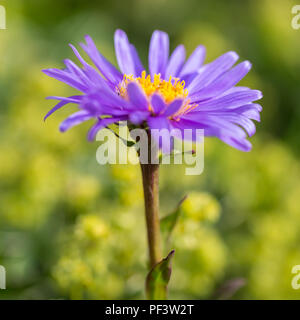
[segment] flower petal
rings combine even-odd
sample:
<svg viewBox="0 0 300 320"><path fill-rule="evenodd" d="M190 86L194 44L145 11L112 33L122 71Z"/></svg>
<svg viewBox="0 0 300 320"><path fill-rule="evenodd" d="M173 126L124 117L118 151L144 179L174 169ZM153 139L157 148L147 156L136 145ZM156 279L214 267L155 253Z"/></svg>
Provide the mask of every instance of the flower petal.
<svg viewBox="0 0 300 320"><path fill-rule="evenodd" d="M79 81L78 78L69 72L62 70L61 70L54 68L49 68L51 69L46 69L42 70L45 74L60 81L65 83L74 88L80 91L85 92L87 91L88 87L84 84Z"/></svg>
<svg viewBox="0 0 300 320"><path fill-rule="evenodd" d="M148 122L150 129L170 129L169 120L167 118L163 117L149 117Z"/></svg>
<svg viewBox="0 0 300 320"><path fill-rule="evenodd" d="M89 78L85 72L80 68L72 61L69 59L65 59L64 62L69 72L73 74L74 76L78 78L80 82L84 83L87 87L91 87L95 85L94 84Z"/></svg>
<svg viewBox="0 0 300 320"><path fill-rule="evenodd" d="M52 114L56 111L69 103L68 101L60 101L58 104L49 111L48 112L45 116L44 119L44 121Z"/></svg>
<svg viewBox="0 0 300 320"><path fill-rule="evenodd" d="M246 139L237 139L237 138L230 135L226 135L224 134L219 136L220 140L221 140L227 144L241 151L248 152L252 149L252 144Z"/></svg>
<svg viewBox="0 0 300 320"><path fill-rule="evenodd" d="M167 117L171 116L177 112L180 108L182 106L183 100L181 99L177 99L175 100L167 106L167 107L163 113L164 116Z"/></svg>
<svg viewBox="0 0 300 320"><path fill-rule="evenodd" d="M124 74L136 76L136 68L133 55L132 54L132 49L131 45L128 40L128 38L125 32L119 29L115 31L115 34L114 39L116 56L120 69Z"/></svg>
<svg viewBox="0 0 300 320"><path fill-rule="evenodd" d="M135 67L135 74L137 77L141 75L142 71L145 70L145 69L140 59L137 51L134 45L130 44L131 52L134 61Z"/></svg>
<svg viewBox="0 0 300 320"><path fill-rule="evenodd" d="M121 117L111 117L113 118L108 118L98 119L96 123L92 126L87 135L88 141L93 141L95 138L99 130L100 130L109 125L113 123L119 122L120 121L125 119Z"/></svg>
<svg viewBox="0 0 300 320"><path fill-rule="evenodd" d="M224 54L216 59L210 63L205 65L199 70L199 74L193 79L187 87L189 91L190 95L198 91L209 84L216 79L223 73L231 68L239 58L235 52L231 51Z"/></svg>
<svg viewBox="0 0 300 320"><path fill-rule="evenodd" d="M147 120L149 127L151 131L151 136L158 145L160 149L162 149L163 153L167 153L166 154L170 153L173 148L173 141L172 137L170 133L170 124L168 119L162 116L163 117L151 117Z"/></svg>
<svg viewBox="0 0 300 320"><path fill-rule="evenodd" d="M203 119L195 121L194 119L182 119L179 121L172 121L172 126L182 131L185 129L204 129L205 136L214 136L233 147L242 151L250 151L251 147L251 143L246 140L246 133L239 127L235 125L223 120L210 117L203 117ZM194 134L195 130L193 130L193 140L198 136Z"/></svg>
<svg viewBox="0 0 300 320"><path fill-rule="evenodd" d="M106 86L107 84L105 79L101 76L99 72L98 72L89 64L83 59L76 48L71 44L69 44L69 45L78 59L80 61L84 68L83 71L84 71L95 86L99 85L102 86Z"/></svg>
<svg viewBox="0 0 300 320"><path fill-rule="evenodd" d="M190 120L203 124L212 124L216 127L212 130L222 130L223 134L225 131L227 135L230 134L236 137L241 136L239 137L245 138L244 133L241 132L241 127L246 131L249 136L251 136L255 133L256 129L254 123L249 119L242 114L238 114L234 112L217 112L215 113L206 113L194 115L194 117ZM217 136L217 134L212 134Z"/></svg>
<svg viewBox="0 0 300 320"><path fill-rule="evenodd" d="M206 50L204 46L201 45L197 47L190 56L184 65L180 73L180 77L184 76L185 75L190 74L195 72L200 68L203 63L205 59L206 54Z"/></svg>
<svg viewBox="0 0 300 320"><path fill-rule="evenodd" d="M173 52L169 60L166 70L165 78L168 79L169 79L170 76L175 77L177 77L180 71L185 60L185 49L183 45L179 45Z"/></svg>
<svg viewBox="0 0 300 320"><path fill-rule="evenodd" d="M121 98L113 92L101 89L96 90L96 92L92 92L82 98L80 105L80 108L87 111L97 117L98 116L104 115L119 116L124 115L129 113L126 109L128 102Z"/></svg>
<svg viewBox="0 0 300 320"><path fill-rule="evenodd" d="M235 109L233 111L239 114L242 114L248 118L260 122L260 112L262 109L262 107L258 104L247 104L249 105L242 106Z"/></svg>
<svg viewBox="0 0 300 320"><path fill-rule="evenodd" d="M130 101L137 109L142 110L148 110L148 101L142 89L137 83L132 82L128 84L127 89L127 93Z"/></svg>
<svg viewBox="0 0 300 320"><path fill-rule="evenodd" d="M91 103L95 105L100 105L108 107L112 108L111 109L111 111L117 110L121 110L130 109L130 105L129 102L124 99L118 95L118 94L111 90L104 88L99 88L98 90L87 95L85 97L82 101L83 104L86 104Z"/></svg>
<svg viewBox="0 0 300 320"><path fill-rule="evenodd" d="M151 105L155 114L157 115L161 113L167 106L162 98L159 94L153 94L151 98Z"/></svg>
<svg viewBox="0 0 300 320"><path fill-rule="evenodd" d="M129 118L130 120L133 124L138 125L142 123L143 121L147 120L147 119L149 115L149 111L136 111L129 113Z"/></svg>
<svg viewBox="0 0 300 320"><path fill-rule="evenodd" d="M154 74L158 74L160 73L162 78L164 78L169 56L169 38L167 34L167 33L160 31L157 30L153 32L150 43L149 54L149 69L151 77L154 78Z"/></svg>
<svg viewBox="0 0 300 320"><path fill-rule="evenodd" d="M222 109L229 108L233 108L244 105L262 98L262 94L261 91L248 89L249 90L243 90L239 92L229 93L231 94L221 96L221 97L204 101L198 103L196 108L190 112L206 111ZM189 100L193 103L197 102L194 97Z"/></svg>
<svg viewBox="0 0 300 320"><path fill-rule="evenodd" d="M46 100L59 100L66 101L70 103L80 103L81 99L85 96L81 95L77 95L77 96L64 97L56 96L50 96L46 97Z"/></svg>
<svg viewBox="0 0 300 320"><path fill-rule="evenodd" d="M195 101L199 101L213 97L221 94L231 88L235 85L250 71L251 67L251 63L248 61L244 61L225 73L219 77L214 81L200 90L196 92L196 94L192 96ZM197 80L195 79L193 82Z"/></svg>
<svg viewBox="0 0 300 320"><path fill-rule="evenodd" d="M64 132L72 127L90 119L93 118L93 115L92 115L88 112L84 110L83 111L79 111L73 114L63 121L60 125L60 131L63 132Z"/></svg>
<svg viewBox="0 0 300 320"><path fill-rule="evenodd" d="M81 43L81 46L84 50L89 56L93 62L106 79L109 81L113 84L117 84L121 81L123 77L121 73L107 60L101 55L91 37L87 35L85 38L87 44L85 44Z"/></svg>
<svg viewBox="0 0 300 320"><path fill-rule="evenodd" d="M256 131L256 129L255 125L251 120L244 116L240 114L232 113L220 113L219 116L223 118L221 119L225 119L232 123L237 124L243 128L244 128L247 133L250 137L254 135Z"/></svg>

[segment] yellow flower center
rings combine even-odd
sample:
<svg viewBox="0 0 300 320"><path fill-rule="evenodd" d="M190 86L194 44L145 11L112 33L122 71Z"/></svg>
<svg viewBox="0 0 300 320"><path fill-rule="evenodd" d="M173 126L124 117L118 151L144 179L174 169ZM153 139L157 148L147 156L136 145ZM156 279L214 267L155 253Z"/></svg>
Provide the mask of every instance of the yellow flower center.
<svg viewBox="0 0 300 320"><path fill-rule="evenodd" d="M151 76L146 74L146 71L142 71L141 77L135 77L131 75L127 75L125 74L122 81L117 88L118 93L123 97L127 99L127 85L131 82L135 82L139 84L145 92L146 96L150 98L154 93L160 94L164 100L167 105L177 98L186 99L188 95L188 90L183 88L185 87L185 81L181 81L177 78L170 77L168 81L161 79L161 74L155 74L152 82ZM183 114L194 105L190 105L187 99L184 104L176 114L177 115ZM149 101L149 110L153 112L153 109Z"/></svg>

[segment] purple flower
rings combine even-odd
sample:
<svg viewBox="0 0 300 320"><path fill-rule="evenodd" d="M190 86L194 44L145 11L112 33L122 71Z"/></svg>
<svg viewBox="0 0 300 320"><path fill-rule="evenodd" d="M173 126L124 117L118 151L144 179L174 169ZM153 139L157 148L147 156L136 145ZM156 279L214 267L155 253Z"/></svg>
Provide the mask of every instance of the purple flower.
<svg viewBox="0 0 300 320"><path fill-rule="evenodd" d="M70 97L47 97L60 102L46 114L45 119L55 111L71 102L78 105L79 111L74 113L61 123L60 130L64 131L87 120L94 118L96 122L89 132L88 139L92 141L99 130L113 123L125 120L136 126L143 124L152 129L204 129L205 136L213 136L217 137L226 143L242 151L249 151L252 147L246 137L255 134L255 126L252 120L260 121L261 105L252 102L262 98L262 92L235 85L249 72L251 66L250 62L245 61L235 65L239 56L234 52L228 52L208 64L203 64L205 57L205 50L204 46L198 46L186 61L184 45L179 45L169 57L169 39L166 33L159 31L154 31L150 42L149 55L149 73L147 74L135 48L129 41L126 34L121 30L117 30L114 37L116 55L120 71L102 56L89 36L85 37L86 43L81 43L81 47L88 55L96 67L92 66L85 61L74 46L70 45L83 67L79 67L69 59L65 60L66 69L45 69L44 73L77 89L80 93Z"/></svg>

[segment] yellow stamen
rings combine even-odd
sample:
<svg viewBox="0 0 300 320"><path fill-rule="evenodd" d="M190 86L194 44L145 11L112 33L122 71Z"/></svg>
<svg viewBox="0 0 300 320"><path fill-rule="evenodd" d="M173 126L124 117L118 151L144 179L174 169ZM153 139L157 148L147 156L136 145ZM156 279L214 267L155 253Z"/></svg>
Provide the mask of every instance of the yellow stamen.
<svg viewBox="0 0 300 320"><path fill-rule="evenodd" d="M136 82L141 86L145 93L147 97L151 97L155 93L160 94L164 100L167 105L178 98L186 99L188 95L188 90L183 88L185 87L185 81L179 81L179 79L170 77L168 81L161 79L161 74L155 74L152 82L151 75L147 75L145 70L141 73L141 77L136 77L136 78L131 75L124 75L123 80L119 85L117 89L119 94L123 97L127 99L127 85L131 82ZM176 114L177 115L184 113L195 105L190 105L187 100ZM153 110L149 101L149 110L152 111Z"/></svg>

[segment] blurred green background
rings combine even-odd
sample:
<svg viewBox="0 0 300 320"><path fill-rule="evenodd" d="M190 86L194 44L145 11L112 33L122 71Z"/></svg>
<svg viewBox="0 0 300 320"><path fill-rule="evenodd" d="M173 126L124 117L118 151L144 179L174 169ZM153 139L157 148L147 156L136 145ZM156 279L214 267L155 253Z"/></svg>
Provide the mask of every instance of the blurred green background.
<svg viewBox="0 0 300 320"><path fill-rule="evenodd" d="M76 45L88 34L92 35L100 51L114 62L113 35L116 28L123 28L137 47L144 62L146 62L149 39L154 28L169 32L172 48L183 42L189 54L200 43L207 47L207 62L229 50L236 50L242 59L249 59L254 67L242 84L264 91L262 121L257 126L257 134L251 140L254 149L249 153L242 153L214 139L205 139L205 170L201 176L184 176L184 166L162 166L161 171L161 215L171 212L180 197L190 194L168 248L176 249L170 288L170 299L207 299L216 296L216 290L232 279L243 278L247 284L232 297L236 299L300 299L300 292L291 288L292 267L300 263L300 127L300 32L291 28L291 7L298 2L285 0L211 1L187 0L168 0L90 1L66 0L58 1L12 0L0 2L7 10L7 29L0 31L0 262L7 269L7 290L0 290L0 299L133 299L144 298L144 281L147 270L147 257L141 179L138 166L99 166L95 157L99 142L89 143L85 139L90 122L62 134L58 130L59 123L76 108L70 106L54 114L46 123L41 120L53 103L44 99L47 95L73 95L74 90L42 74L41 69L51 67L63 67L62 60L67 57L76 60L67 44L71 42Z"/></svg>

